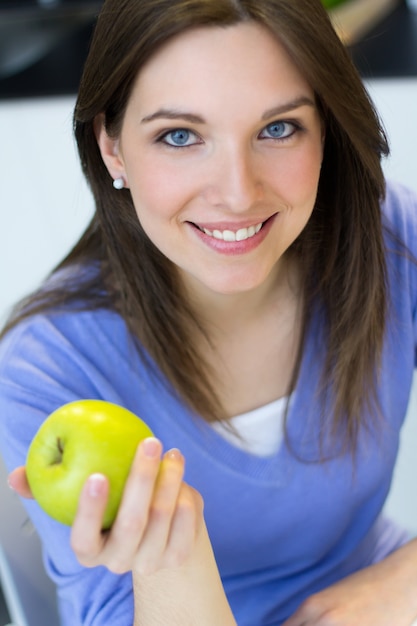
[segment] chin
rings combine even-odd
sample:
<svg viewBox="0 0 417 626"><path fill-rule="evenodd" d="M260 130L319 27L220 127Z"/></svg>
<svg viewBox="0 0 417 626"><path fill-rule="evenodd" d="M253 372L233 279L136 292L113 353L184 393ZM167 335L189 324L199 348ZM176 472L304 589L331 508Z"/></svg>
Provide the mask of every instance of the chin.
<svg viewBox="0 0 417 626"><path fill-rule="evenodd" d="M236 265L235 268L221 264L207 272L205 267L201 268L184 268L180 271L180 275L187 289L192 294L203 297L211 295L226 296L233 296L247 294L266 287L271 286L275 283L278 269L278 265L275 261L271 263L251 263Z"/></svg>
<svg viewBox="0 0 417 626"><path fill-rule="evenodd" d="M204 286L210 291L219 295L230 296L248 294L255 291L265 285L268 281L268 276L254 277L251 280L249 276L246 275L242 276L238 276L227 279L203 283Z"/></svg>

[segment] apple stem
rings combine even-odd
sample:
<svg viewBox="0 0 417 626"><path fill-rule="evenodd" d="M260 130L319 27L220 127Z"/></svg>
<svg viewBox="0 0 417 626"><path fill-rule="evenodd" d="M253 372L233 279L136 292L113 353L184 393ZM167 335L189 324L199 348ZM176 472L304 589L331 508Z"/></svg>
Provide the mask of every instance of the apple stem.
<svg viewBox="0 0 417 626"><path fill-rule="evenodd" d="M58 449L60 453L62 459L63 451L64 453L64 448L62 444L61 438L58 437L57 439L57 443Z"/></svg>

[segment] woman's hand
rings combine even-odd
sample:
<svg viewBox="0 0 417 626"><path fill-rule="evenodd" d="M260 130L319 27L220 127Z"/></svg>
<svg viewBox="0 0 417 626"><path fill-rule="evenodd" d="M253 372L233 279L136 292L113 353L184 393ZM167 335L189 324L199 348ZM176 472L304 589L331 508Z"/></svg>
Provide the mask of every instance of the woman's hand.
<svg viewBox="0 0 417 626"><path fill-rule="evenodd" d="M111 529L102 533L102 520L107 501L109 484L107 478L101 474L95 474L89 477L81 493L78 510L71 532L71 545L80 563L88 568L103 564L114 573L122 573L132 570L142 574L149 574L159 569L180 566L191 553L199 533L203 526L203 504L201 496L183 481L184 467L184 458L178 450L170 450L163 455L160 440L149 438L139 444L125 487L118 513ZM32 498L24 467L19 467L8 476L9 484L21 497Z"/></svg>
<svg viewBox="0 0 417 626"><path fill-rule="evenodd" d="M308 598L292 616L282 626L357 626L411 626L417 616L417 539L404 546L379 563L366 568L344 579L338 583Z"/></svg>
<svg viewBox="0 0 417 626"><path fill-rule="evenodd" d="M76 517L71 530L71 545L80 563L86 567L102 565L117 574L132 571L135 612L135 626L158 626L168 623L172 626L212 626L217 623L226 626L237 626L226 598L203 517L203 502L200 494L183 481L184 459L178 449L171 450L162 455L162 445L157 439L149 438L139 445L126 484L117 516L110 530L105 532L101 531L103 515L106 505L109 485L105 476L98 474L90 476L83 488ZM9 475L9 485L23 497L32 497L23 466Z"/></svg>
<svg viewBox="0 0 417 626"><path fill-rule="evenodd" d="M162 445L157 439L148 438L139 445L125 488L117 516L110 531L103 533L101 527L108 494L108 480L102 475L92 475L87 481L81 494L78 511L72 527L71 546L82 565L89 567L104 565L115 573L123 573L132 570L142 574L150 574L161 568L176 567L182 564L190 554L203 524L203 506L201 496L183 481L184 459L179 450L170 450L162 456Z"/></svg>

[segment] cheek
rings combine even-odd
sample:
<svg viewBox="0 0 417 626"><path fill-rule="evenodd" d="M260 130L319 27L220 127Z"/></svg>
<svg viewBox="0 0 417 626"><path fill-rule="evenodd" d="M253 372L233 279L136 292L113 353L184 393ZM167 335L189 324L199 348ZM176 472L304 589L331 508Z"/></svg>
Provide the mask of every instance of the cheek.
<svg viewBox="0 0 417 626"><path fill-rule="evenodd" d="M284 194L287 198L289 204L293 206L314 203L317 191L321 167L321 151L312 146L309 150L303 150L287 159L283 167L280 172L279 178L281 186L284 190Z"/></svg>
<svg viewBox="0 0 417 626"><path fill-rule="evenodd" d="M180 174L177 168L175 171L166 167L162 168L151 161L147 160L146 162L138 163L127 172L130 189L137 214L142 223L150 219L167 218L174 216L184 203L187 193L187 178Z"/></svg>

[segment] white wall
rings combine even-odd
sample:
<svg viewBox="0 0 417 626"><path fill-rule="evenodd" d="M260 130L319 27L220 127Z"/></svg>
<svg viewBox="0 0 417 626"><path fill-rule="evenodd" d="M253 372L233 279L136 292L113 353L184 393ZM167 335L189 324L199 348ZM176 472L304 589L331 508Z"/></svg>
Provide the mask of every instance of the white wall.
<svg viewBox="0 0 417 626"><path fill-rule="evenodd" d="M0 325L13 302L35 287L71 247L88 222L92 211L92 202L77 161L75 147L72 137L71 121L74 98L52 98L0 103Z"/></svg>
<svg viewBox="0 0 417 626"><path fill-rule="evenodd" d="M50 98L45 100L31 100L15 102L0 102L0 249L0 323L14 301L36 285L70 248L87 223L92 212L92 202L79 168L71 131L71 117L74 98ZM417 80L372 81L368 86L383 119L392 145L392 155L384 165L387 175L417 189L417 126L415 122L417 109ZM401 452L393 487L387 506L388 511L417 534L417 496L414 478L417 474L417 456L414 452L417 446L417 394L416 390L402 438Z"/></svg>

